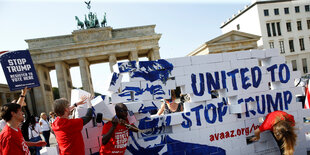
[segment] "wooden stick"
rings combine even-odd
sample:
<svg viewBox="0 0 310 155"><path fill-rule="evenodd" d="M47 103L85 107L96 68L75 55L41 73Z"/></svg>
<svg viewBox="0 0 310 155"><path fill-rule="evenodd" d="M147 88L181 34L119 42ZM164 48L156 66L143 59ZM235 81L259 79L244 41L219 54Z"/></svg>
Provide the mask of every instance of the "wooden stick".
<svg viewBox="0 0 310 155"><path fill-rule="evenodd" d="M139 132L144 132L144 130L140 130L140 129L129 124L125 123L124 125L129 128L132 128L138 131ZM109 121L113 121L111 119L102 117L102 120Z"/></svg>

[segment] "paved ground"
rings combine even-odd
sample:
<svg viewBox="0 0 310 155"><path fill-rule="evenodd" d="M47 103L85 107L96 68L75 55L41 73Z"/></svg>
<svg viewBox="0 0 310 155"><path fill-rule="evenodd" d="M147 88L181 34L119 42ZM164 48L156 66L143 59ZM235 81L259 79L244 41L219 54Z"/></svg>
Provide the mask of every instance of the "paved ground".
<svg viewBox="0 0 310 155"><path fill-rule="evenodd" d="M51 147L55 147L57 144L56 139L54 135L54 134L51 133L50 136L50 145ZM42 140L44 140L42 133L40 136L41 136Z"/></svg>
<svg viewBox="0 0 310 155"><path fill-rule="evenodd" d="M51 133L50 138L50 146L56 146L57 144L56 139L54 135L54 134Z"/></svg>

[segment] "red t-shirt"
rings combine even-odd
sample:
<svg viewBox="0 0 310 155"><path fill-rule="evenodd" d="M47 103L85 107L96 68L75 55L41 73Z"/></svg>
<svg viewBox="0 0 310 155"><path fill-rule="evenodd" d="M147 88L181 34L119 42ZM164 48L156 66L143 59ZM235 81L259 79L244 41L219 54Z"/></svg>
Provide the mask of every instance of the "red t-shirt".
<svg viewBox="0 0 310 155"><path fill-rule="evenodd" d="M118 124L115 129L109 141L106 145L102 145L100 149L100 154L103 155L111 154L116 155L123 155L125 152L128 140L128 130L125 126ZM109 122L103 125L102 134L107 134L107 133L110 129L112 126L112 122ZM128 119L126 122L128 123Z"/></svg>
<svg viewBox="0 0 310 155"><path fill-rule="evenodd" d="M294 116L291 115L283 111L276 111L269 113L266 117L264 121L260 127L259 128L261 132L268 130L273 131L273 125L275 124L275 120L278 118L282 120L286 120L285 119L293 123L292 124L294 127L295 125L295 123Z"/></svg>
<svg viewBox="0 0 310 155"><path fill-rule="evenodd" d="M17 131L6 125L3 129L0 134L0 154L5 155L30 155L30 153L27 144L26 144L20 129Z"/></svg>
<svg viewBox="0 0 310 155"><path fill-rule="evenodd" d="M53 123L52 128L55 134L59 147L59 154L62 155L70 155L68 154L77 155L84 155L85 153L84 144L82 134L81 132L83 128L83 121L81 118L73 119L69 119L57 117Z"/></svg>

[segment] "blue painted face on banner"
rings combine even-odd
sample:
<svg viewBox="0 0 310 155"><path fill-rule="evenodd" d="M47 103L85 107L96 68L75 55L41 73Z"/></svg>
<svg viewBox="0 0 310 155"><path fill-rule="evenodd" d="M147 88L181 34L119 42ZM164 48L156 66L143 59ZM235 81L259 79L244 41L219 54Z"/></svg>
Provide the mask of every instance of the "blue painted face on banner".
<svg viewBox="0 0 310 155"><path fill-rule="evenodd" d="M169 75L173 69L173 65L167 61L162 59L161 59L157 61L143 61L139 62L139 69L138 69L135 71L131 72L130 78L135 78L139 77L145 79L146 81L150 81L153 82L157 80L161 80L164 83L168 80L169 76Z"/></svg>

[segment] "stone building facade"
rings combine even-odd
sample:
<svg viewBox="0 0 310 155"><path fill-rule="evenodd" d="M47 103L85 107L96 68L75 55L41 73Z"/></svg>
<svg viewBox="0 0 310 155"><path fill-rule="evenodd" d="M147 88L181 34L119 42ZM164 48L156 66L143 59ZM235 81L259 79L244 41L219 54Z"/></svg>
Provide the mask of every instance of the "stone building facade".
<svg viewBox="0 0 310 155"><path fill-rule="evenodd" d="M257 49L257 42L260 38L260 36L255 35L238 31L233 30L231 31L226 33L215 38L204 43L196 49L189 53L187 56L203 55L210 54L221 53L239 51L247 50L252 49Z"/></svg>
<svg viewBox="0 0 310 155"><path fill-rule="evenodd" d="M50 76L49 72L55 69L56 71L59 91L59 95L70 100L71 97L72 81L69 69L78 65L80 69L82 85L84 90L92 93L94 92L90 70L90 65L92 64L109 62L111 73L113 70L113 65L117 63L120 60L134 60L138 61L140 57L146 57L150 60L156 60L160 58L158 42L162 35L155 32L155 25L146 25L148 26L131 27L127 28L115 29L111 27L105 27L82 30L76 30L71 33L73 34L58 36L25 40L28 44L30 53L36 69L41 86L33 89L34 98L36 105L36 109L38 113L43 111L47 112L53 110L53 95Z"/></svg>
<svg viewBox="0 0 310 155"><path fill-rule="evenodd" d="M232 30L236 30L257 35L262 36L258 43L259 49L270 49L275 48L279 49L281 55L285 56L286 62L292 64L293 69L294 71L298 70L304 75L309 74L310 64L310 5L309 0L253 0L251 4L246 6L235 14L221 25L221 29L224 34Z"/></svg>

